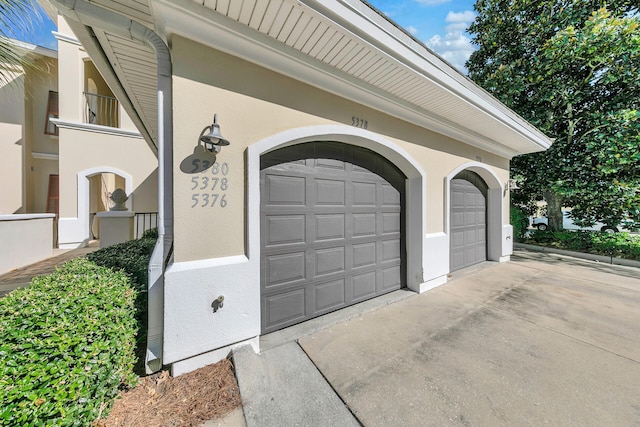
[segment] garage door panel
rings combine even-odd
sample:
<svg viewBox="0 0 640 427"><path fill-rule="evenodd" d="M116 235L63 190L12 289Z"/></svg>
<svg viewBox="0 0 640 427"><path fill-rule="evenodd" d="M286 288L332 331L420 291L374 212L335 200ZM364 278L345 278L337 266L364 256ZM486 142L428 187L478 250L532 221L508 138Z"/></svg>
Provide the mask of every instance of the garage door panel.
<svg viewBox="0 0 640 427"><path fill-rule="evenodd" d="M345 170L345 162L339 160L327 159L315 159L315 166L321 168L333 169L338 170Z"/></svg>
<svg viewBox="0 0 640 427"><path fill-rule="evenodd" d="M324 276L328 274L341 273L345 273L345 247L340 247L325 249L315 251L315 264L316 268L315 277Z"/></svg>
<svg viewBox="0 0 640 427"><path fill-rule="evenodd" d="M306 312L305 308L306 300L305 296L306 290L303 288L276 295L264 297L264 311L267 319L267 323L275 327L292 323L297 321L302 320L306 317Z"/></svg>
<svg viewBox="0 0 640 427"><path fill-rule="evenodd" d="M374 266L376 265L376 242L368 242L370 243L356 244L352 245L353 255L353 268L356 269L361 267Z"/></svg>
<svg viewBox="0 0 640 427"><path fill-rule="evenodd" d="M305 243L306 225L305 215L281 215L267 217L265 223L266 228L265 232L267 239L265 243L266 247L272 247L285 244Z"/></svg>
<svg viewBox="0 0 640 427"><path fill-rule="evenodd" d="M285 205L304 206L306 202L306 181L304 177L266 175L266 185L267 205Z"/></svg>
<svg viewBox="0 0 640 427"><path fill-rule="evenodd" d="M401 221L400 212L394 212L390 213L382 213L382 228L381 233L384 235L394 233L399 233L401 229Z"/></svg>
<svg viewBox="0 0 640 427"><path fill-rule="evenodd" d="M267 280L265 286L268 288L276 285L287 284L294 282L303 282L306 278L306 259L305 252L299 252L295 253L290 253L279 255L266 256L266 272Z"/></svg>
<svg viewBox="0 0 640 427"><path fill-rule="evenodd" d="M314 314L319 314L345 305L346 299L345 279L342 279L317 285L314 287L315 305Z"/></svg>
<svg viewBox="0 0 640 427"><path fill-rule="evenodd" d="M321 241L337 239L345 239L345 214L326 214L324 215L320 214L315 216L316 230L315 241Z"/></svg>
<svg viewBox="0 0 640 427"><path fill-rule="evenodd" d="M393 239L395 240L382 241L382 261L384 262L395 261L399 261L401 256L401 244L400 239Z"/></svg>
<svg viewBox="0 0 640 427"><path fill-rule="evenodd" d="M390 267L382 270L382 281L381 285L382 291L385 291L399 288L401 284L400 281L400 266Z"/></svg>
<svg viewBox="0 0 640 427"><path fill-rule="evenodd" d="M353 205L358 206L364 206L375 207L377 199L376 198L377 187L375 183L355 182L352 183L353 191Z"/></svg>
<svg viewBox="0 0 640 427"><path fill-rule="evenodd" d="M353 287L353 301L359 301L368 299L376 295L377 292L376 287L376 272L372 271L364 274L354 275L352 279Z"/></svg>
<svg viewBox="0 0 640 427"><path fill-rule="evenodd" d="M353 214L353 237L367 237L376 236L376 213L362 213L360 214Z"/></svg>
<svg viewBox="0 0 640 427"><path fill-rule="evenodd" d="M334 205L345 206L345 184L343 181L315 179L315 186L316 202L317 205Z"/></svg>
<svg viewBox="0 0 640 427"><path fill-rule="evenodd" d="M400 194L395 188L388 184L381 184L382 192L382 205L386 207L400 207Z"/></svg>
<svg viewBox="0 0 640 427"><path fill-rule="evenodd" d="M261 175L261 259L262 329L264 334L399 288L404 280L402 204L405 177L378 154L362 148L336 143L307 143L305 148L291 155L277 151L263 155ZM281 159L289 159L288 163L281 164L268 158L272 156ZM385 167L391 172L386 176L379 175ZM308 158L296 158L304 153Z"/></svg>

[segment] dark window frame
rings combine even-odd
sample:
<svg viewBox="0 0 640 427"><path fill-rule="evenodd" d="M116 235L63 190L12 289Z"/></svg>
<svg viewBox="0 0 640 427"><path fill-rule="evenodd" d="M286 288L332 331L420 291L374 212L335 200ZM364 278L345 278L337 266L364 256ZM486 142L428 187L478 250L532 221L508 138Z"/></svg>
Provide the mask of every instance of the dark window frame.
<svg viewBox="0 0 640 427"><path fill-rule="evenodd" d="M55 124L50 121L50 119L55 118L59 118L58 91L49 91L47 105L47 109L45 119L44 134L58 136L59 134L59 129Z"/></svg>

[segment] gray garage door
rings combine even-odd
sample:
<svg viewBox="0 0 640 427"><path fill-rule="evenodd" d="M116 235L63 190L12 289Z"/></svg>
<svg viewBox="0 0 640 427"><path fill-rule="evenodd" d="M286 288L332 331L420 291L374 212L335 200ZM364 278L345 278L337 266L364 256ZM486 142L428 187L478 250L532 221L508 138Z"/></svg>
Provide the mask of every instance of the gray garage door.
<svg viewBox="0 0 640 427"><path fill-rule="evenodd" d="M404 221L402 212L405 178L397 168L378 154L363 148L332 142L312 142L279 149L261 157L261 288L262 332L267 333L398 289L404 285Z"/></svg>
<svg viewBox="0 0 640 427"><path fill-rule="evenodd" d="M450 269L454 271L486 260L486 249L487 245L486 236L486 205L487 185L476 173L469 171L463 171L451 180L450 189Z"/></svg>

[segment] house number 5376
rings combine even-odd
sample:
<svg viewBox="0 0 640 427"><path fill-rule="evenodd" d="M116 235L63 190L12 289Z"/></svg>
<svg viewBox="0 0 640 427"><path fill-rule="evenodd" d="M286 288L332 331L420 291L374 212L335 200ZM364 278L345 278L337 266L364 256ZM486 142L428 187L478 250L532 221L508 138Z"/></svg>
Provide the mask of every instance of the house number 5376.
<svg viewBox="0 0 640 427"><path fill-rule="evenodd" d="M227 162L220 164L216 162L209 168L204 170L198 174L191 177L191 208L219 207L224 209L227 205L226 193L230 185L229 180L227 176L229 172L229 166Z"/></svg>

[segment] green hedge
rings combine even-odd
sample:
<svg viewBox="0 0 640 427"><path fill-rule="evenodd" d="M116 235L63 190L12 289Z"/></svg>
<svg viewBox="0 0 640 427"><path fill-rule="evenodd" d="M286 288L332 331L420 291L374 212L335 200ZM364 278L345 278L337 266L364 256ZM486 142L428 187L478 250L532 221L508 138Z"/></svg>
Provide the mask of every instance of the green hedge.
<svg viewBox="0 0 640 427"><path fill-rule="evenodd" d="M89 425L109 409L120 388L134 385L135 377L133 373L135 340L137 329L134 304L138 293L124 272L99 266L83 257L65 264L53 274L34 278L29 288L15 290L0 301L0 424L5 425Z"/></svg>
<svg viewBox="0 0 640 427"><path fill-rule="evenodd" d="M640 236L630 234L626 232L618 233L605 233L597 231L542 231L537 230L529 232L524 238L518 239L523 243L551 247L588 253L623 258L636 260L640 260Z"/></svg>

